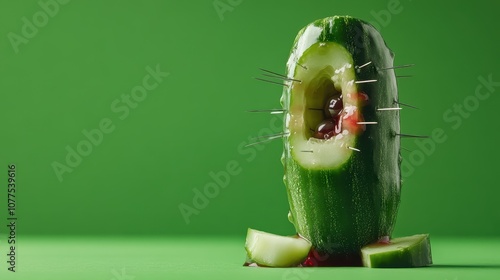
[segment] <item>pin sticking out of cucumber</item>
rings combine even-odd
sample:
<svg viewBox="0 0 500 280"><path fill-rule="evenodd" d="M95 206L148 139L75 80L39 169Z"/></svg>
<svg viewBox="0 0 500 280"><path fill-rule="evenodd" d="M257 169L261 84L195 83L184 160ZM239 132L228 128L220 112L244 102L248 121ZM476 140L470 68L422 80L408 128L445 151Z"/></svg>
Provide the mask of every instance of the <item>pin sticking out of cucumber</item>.
<svg viewBox="0 0 500 280"><path fill-rule="evenodd" d="M392 234L400 201L401 177L400 137L420 137L400 133L400 111L405 104L399 102L395 69L407 67L412 65L393 66L394 56L377 30L367 22L347 16L335 16L315 21L301 30L295 40L284 74L262 69L264 77L257 79L284 86L280 110L256 110L284 114L284 129L282 133L269 136L265 141L282 138L284 142L282 161L284 168L284 179L290 207L289 217L299 236L311 244L309 254L304 255L304 251L294 251L295 243L277 242L278 246L259 245L260 240L268 240L252 237L246 248L251 259L259 265L270 266L296 265L297 260L304 257L303 266L321 265L326 266L357 266L363 264L373 267L386 266L421 266L430 263L430 249L421 254L414 252L419 246L406 243L406 253L402 255L390 244L380 251L362 248ZM268 256L264 262L251 256ZM295 256L287 260L273 256ZM414 258L409 262L407 256Z"/></svg>

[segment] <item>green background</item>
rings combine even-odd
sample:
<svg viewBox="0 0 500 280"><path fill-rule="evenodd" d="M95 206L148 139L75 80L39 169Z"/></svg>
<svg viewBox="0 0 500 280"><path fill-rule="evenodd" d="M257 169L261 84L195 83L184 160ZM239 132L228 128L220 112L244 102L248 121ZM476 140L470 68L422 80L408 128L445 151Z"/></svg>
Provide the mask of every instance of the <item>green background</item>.
<svg viewBox="0 0 500 280"><path fill-rule="evenodd" d="M500 234L499 194L495 159L499 157L497 124L493 113L500 102L499 89L464 115L447 111L466 101L471 103L481 76L499 82L500 40L497 25L493 23L500 6L492 1L445 2L400 0L360 1L127 1L68 1L33 34L16 48L11 43L12 34L23 35L24 17L30 21L43 10L37 1L2 1L0 5L0 82L1 89L0 116L2 123L0 149L0 182L4 182L0 203L0 221L6 221L7 164L17 164L18 236L30 240L45 237L160 237L177 238L188 235L192 238L230 236L239 237L242 246L246 228L251 227L280 234L293 234L293 228L286 218L288 209L282 173L280 140L249 148L241 148L259 134L277 131L269 125L274 116L248 114L245 110L279 108L280 87L251 79L259 74L258 66L283 73L290 48L299 29L319 17L348 14L376 24L396 57L395 64L416 63L415 67L398 70L398 74L415 76L399 80L400 101L417 106L422 110L403 109L402 132L431 135L435 128L444 130L446 140L427 153L412 139L403 139L403 146L413 152L403 151L403 156L414 169L405 176L395 236L428 233L439 238L497 238ZM86 138L81 131L97 129L101 120L110 118L115 129L104 137L81 162L59 180L53 167L54 161L66 165L67 145L73 149ZM239 174L230 177L230 182L186 223L178 207L183 204L193 207L194 193L215 180L209 174L225 171L228 164L237 164ZM122 106L121 95L129 95L134 87L141 85L149 67L154 68L170 74L122 119L110 106L116 101ZM213 3L231 8L219 13ZM442 118L448 112L453 121Z"/></svg>

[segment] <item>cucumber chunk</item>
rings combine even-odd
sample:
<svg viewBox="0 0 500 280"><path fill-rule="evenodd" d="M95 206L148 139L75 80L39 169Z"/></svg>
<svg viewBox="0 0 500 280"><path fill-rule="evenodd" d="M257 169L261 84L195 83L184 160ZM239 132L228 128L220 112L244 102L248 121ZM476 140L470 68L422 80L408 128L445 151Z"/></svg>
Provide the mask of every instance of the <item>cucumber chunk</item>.
<svg viewBox="0 0 500 280"><path fill-rule="evenodd" d="M261 266L278 267L287 267L296 266L302 262L307 256L311 248L311 243L308 241L300 237L286 236L281 236L256 230L248 228L245 247L249 259Z"/></svg>
<svg viewBox="0 0 500 280"><path fill-rule="evenodd" d="M420 234L412 236L392 239L389 244L383 244L377 243L365 246L361 249L364 266L374 268L397 268L420 267L432 265L431 249L429 235L427 234Z"/></svg>

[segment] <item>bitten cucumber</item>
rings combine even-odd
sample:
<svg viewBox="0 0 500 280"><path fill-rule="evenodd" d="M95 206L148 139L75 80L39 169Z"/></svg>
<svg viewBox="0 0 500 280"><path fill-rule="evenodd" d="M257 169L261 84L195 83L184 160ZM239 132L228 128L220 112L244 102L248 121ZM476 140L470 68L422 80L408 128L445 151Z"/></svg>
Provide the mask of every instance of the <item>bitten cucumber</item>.
<svg viewBox="0 0 500 280"><path fill-rule="evenodd" d="M383 236L391 236L400 200L401 175L400 170L400 141L396 136L400 131L399 110L383 111L377 109L397 107L398 94L394 70L388 68L393 67L393 54L375 28L364 21L347 16L335 16L315 21L300 31L296 39L287 64L287 77L294 79L284 89L281 101L285 112L283 165L285 173L284 177L290 208L290 219L299 234L309 240L317 252L326 252L334 257L353 256L359 257L361 247L374 242Z"/></svg>
<svg viewBox="0 0 500 280"><path fill-rule="evenodd" d="M392 239L389 244L383 244L377 243L366 246L361 249L363 262L363 266L374 268L394 268L417 267L428 266L432 264L431 249L429 235L425 234L421 234L412 236Z"/></svg>
<svg viewBox="0 0 500 280"><path fill-rule="evenodd" d="M335 16L313 22L300 31L295 41L287 66L287 74L284 78L285 86L281 100L285 115L283 136L284 142L282 161L284 168L284 181L287 191L290 210L288 218L293 223L298 234L294 237L285 237L249 229L246 241L246 246L248 261L262 266L279 267L302 266L363 266L377 268L430 266L432 262L430 242L427 234L391 239L400 200L401 172L399 105L397 87L393 64L393 54L375 28L364 21L347 16Z"/></svg>

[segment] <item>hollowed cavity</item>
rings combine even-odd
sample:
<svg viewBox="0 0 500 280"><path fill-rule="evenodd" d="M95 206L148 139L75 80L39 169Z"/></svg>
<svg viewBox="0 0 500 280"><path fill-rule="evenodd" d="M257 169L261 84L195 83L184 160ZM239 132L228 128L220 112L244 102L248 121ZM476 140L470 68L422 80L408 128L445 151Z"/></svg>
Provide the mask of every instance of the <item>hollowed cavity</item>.
<svg viewBox="0 0 500 280"><path fill-rule="evenodd" d="M342 120L341 115L344 110L344 106L342 98L342 93L336 89L334 83L328 75L319 78L316 84L318 86L312 89L306 96L306 103L309 108L306 111L305 119L309 130L307 136L319 139L329 139L341 133L342 129Z"/></svg>

